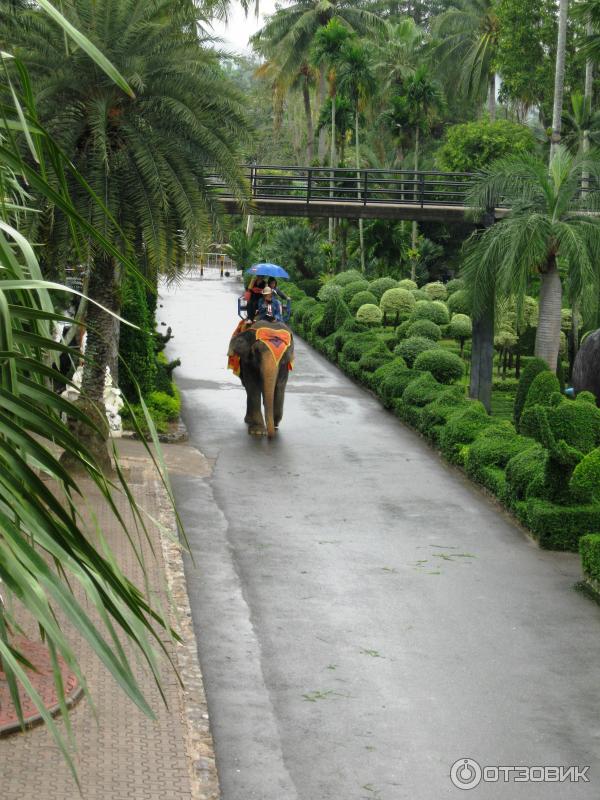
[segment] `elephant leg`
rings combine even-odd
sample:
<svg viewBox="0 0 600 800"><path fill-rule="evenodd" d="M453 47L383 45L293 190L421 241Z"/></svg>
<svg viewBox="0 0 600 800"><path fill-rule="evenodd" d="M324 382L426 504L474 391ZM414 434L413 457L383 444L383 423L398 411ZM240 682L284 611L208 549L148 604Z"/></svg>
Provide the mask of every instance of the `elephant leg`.
<svg viewBox="0 0 600 800"><path fill-rule="evenodd" d="M283 416L283 411L285 392L288 376L287 366L284 373L278 379L275 390L274 403L274 424L277 429Z"/></svg>
<svg viewBox="0 0 600 800"><path fill-rule="evenodd" d="M261 406L261 386L259 376L253 376L247 375L243 377L247 396L247 409L245 422L248 426L248 433L251 435L265 435L266 429Z"/></svg>

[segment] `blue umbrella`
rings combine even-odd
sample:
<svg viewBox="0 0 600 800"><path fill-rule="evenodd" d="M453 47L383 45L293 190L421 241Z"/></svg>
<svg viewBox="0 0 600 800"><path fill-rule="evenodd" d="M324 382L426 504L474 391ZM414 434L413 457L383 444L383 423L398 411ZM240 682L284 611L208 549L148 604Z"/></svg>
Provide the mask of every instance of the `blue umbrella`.
<svg viewBox="0 0 600 800"><path fill-rule="evenodd" d="M283 268L277 265L269 263L258 263L246 270L246 274L252 275L274 277L289 280L289 275Z"/></svg>

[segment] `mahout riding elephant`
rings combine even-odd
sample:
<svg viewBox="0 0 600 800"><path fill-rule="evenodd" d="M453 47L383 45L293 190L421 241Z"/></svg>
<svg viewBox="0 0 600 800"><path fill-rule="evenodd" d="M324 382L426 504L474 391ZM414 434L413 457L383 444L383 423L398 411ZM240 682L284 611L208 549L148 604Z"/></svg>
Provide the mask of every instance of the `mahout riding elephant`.
<svg viewBox="0 0 600 800"><path fill-rule="evenodd" d="M247 398L247 408L245 420L250 435L266 435L272 439L283 415L284 396L289 372L293 367L294 349L292 332L283 322L259 321L248 327L241 325L232 337L229 347L229 366L240 378L246 390ZM261 398L264 405L264 419L261 406Z"/></svg>
<svg viewBox="0 0 600 800"><path fill-rule="evenodd" d="M600 405L600 328L588 334L580 347L574 362L572 378L573 387L576 393L586 390L591 392L596 396L597 404Z"/></svg>

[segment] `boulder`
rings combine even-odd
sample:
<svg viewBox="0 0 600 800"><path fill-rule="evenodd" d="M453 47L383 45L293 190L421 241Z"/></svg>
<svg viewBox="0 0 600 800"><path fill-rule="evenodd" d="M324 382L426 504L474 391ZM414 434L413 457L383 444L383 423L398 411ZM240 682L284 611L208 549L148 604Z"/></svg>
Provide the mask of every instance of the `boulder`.
<svg viewBox="0 0 600 800"><path fill-rule="evenodd" d="M598 405L600 405L600 328L589 334L585 339L580 348L575 359L572 376L572 384L576 394L583 391L589 391L594 394Z"/></svg>

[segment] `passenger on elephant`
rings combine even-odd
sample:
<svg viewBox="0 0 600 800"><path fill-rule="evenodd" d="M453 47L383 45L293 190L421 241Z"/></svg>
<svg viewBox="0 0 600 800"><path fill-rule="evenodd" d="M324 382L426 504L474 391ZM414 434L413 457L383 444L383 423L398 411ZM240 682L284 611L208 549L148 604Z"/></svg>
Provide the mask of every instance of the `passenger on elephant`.
<svg viewBox="0 0 600 800"><path fill-rule="evenodd" d="M261 298L262 292L266 285L264 279L260 278L257 282L254 277L248 288L249 295L246 313L249 320L253 321L257 313L259 302Z"/></svg>
<svg viewBox="0 0 600 800"><path fill-rule="evenodd" d="M272 290L274 295L279 298L286 301L290 299L282 290L278 288L277 281L275 278L270 278L268 281L268 285Z"/></svg>
<svg viewBox="0 0 600 800"><path fill-rule="evenodd" d="M262 295L259 301L258 310L258 320L267 321L271 322L276 321L283 322L281 302L274 296L271 288L267 286L263 290Z"/></svg>

